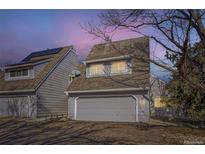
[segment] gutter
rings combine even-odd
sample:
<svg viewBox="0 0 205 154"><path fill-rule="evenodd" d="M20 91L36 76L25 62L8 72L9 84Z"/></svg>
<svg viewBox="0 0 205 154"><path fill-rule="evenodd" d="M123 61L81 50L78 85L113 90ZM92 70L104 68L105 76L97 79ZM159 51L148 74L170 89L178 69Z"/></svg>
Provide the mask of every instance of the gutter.
<svg viewBox="0 0 205 154"><path fill-rule="evenodd" d="M114 57L104 58L93 60L87 60L83 62L86 63L90 63L97 62L106 61L115 60L119 60L127 58L130 58L130 55L124 55L122 56Z"/></svg>
<svg viewBox="0 0 205 154"><path fill-rule="evenodd" d="M12 69L24 67L28 67L37 65L51 61L50 59L45 59L47 60L44 60L36 62L31 62L23 64L17 64L10 66L5 66L4 70L5 68L5 70L10 69Z"/></svg>
<svg viewBox="0 0 205 154"><path fill-rule="evenodd" d="M23 90L18 90L4 91L0 91L0 94L5 94L12 93L16 93L29 92L35 92L35 89L25 89Z"/></svg>
<svg viewBox="0 0 205 154"><path fill-rule="evenodd" d="M149 87L145 87L147 88L129 88L115 89L107 89L93 90L86 90L72 91L67 91L63 92L67 95L70 94L81 93L85 93L100 92L115 92L130 91L134 91L145 90L149 90Z"/></svg>

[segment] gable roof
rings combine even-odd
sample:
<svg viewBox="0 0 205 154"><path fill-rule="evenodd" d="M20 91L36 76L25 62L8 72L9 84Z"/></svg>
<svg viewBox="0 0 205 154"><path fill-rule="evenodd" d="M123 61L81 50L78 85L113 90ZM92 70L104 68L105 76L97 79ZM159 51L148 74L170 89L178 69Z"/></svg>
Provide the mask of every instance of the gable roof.
<svg viewBox="0 0 205 154"><path fill-rule="evenodd" d="M88 61L102 59L113 57L116 57L129 55L132 53L132 49L135 49L136 52L136 46L140 46L140 48L149 46L149 41L148 37L138 37L140 38L135 38L124 40L116 41L108 43L98 44L94 45L86 59L85 62Z"/></svg>
<svg viewBox="0 0 205 154"><path fill-rule="evenodd" d="M85 91L109 89L115 89L136 88L140 89L138 88L146 89L149 85L150 71L149 67L149 63L147 63L134 59L133 58L132 62L136 67L132 69L132 74L120 75L111 76L91 77L86 78L86 70L85 65L79 65L79 70L81 71L81 75L79 76L74 78L74 79L67 89L68 93L81 91ZM120 53L118 49L110 47L111 48L107 48L107 44L98 44L94 46L85 61L87 63L85 64L92 62L102 61L106 59L109 60L113 60L110 58L116 58L135 53L140 55L141 54L139 50L135 48L134 44L146 46L145 47L147 52L144 56L149 57L149 41L147 37L141 37L139 38L124 40L113 42L111 42L115 45L113 46L122 49ZM132 48L130 51L130 46L132 46Z"/></svg>
<svg viewBox="0 0 205 154"><path fill-rule="evenodd" d="M47 64L39 74L33 79L15 80L14 82L13 80L9 81L5 81L4 79L4 75L2 72L0 75L0 93L8 93L18 91L30 90L34 90L35 91L38 87L49 74L55 67L64 57L73 47L71 46L65 46L67 47L58 48L58 52L50 54L50 51L46 50L41 52L36 53L38 54L33 53L23 60L24 63L23 64L33 64L33 60L38 58L38 62L45 60L45 57L48 61L49 60ZM17 66L22 66L22 63L21 62L14 65L9 65L5 67L9 69Z"/></svg>

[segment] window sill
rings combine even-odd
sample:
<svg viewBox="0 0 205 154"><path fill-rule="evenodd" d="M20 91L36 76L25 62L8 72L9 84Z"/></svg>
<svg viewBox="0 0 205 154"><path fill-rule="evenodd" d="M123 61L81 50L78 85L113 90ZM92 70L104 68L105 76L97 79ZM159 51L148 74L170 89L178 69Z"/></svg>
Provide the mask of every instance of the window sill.
<svg viewBox="0 0 205 154"><path fill-rule="evenodd" d="M26 76L24 77L10 77L6 79L5 80L5 81L9 81L22 80L33 79L35 77Z"/></svg>
<svg viewBox="0 0 205 154"><path fill-rule="evenodd" d="M86 77L86 78L90 78L99 77L109 77L113 76L126 75L132 74L132 72L125 72L123 73L113 73L109 75L104 74L100 75L90 76L91 75L87 76Z"/></svg>

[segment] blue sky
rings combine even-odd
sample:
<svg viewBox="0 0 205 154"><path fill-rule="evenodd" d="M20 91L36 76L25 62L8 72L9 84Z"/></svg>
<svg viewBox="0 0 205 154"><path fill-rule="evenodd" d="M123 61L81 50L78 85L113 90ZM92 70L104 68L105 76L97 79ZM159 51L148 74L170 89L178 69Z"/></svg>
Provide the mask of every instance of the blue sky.
<svg viewBox="0 0 205 154"><path fill-rule="evenodd" d="M103 41L95 38L81 29L81 25L89 21L97 23L99 19L98 20L97 14L102 10L0 10L0 66L7 64L15 63L19 61L25 57L31 52L43 50L49 48L54 48L73 44L79 54L80 61L84 59L90 51L91 47L95 44ZM121 31L116 33L113 40L118 40L131 38L138 37L136 33L125 31ZM152 69L156 74L165 74L154 66L152 66ZM156 45L151 43L151 48L156 48ZM162 50L157 46L158 53L162 53L158 50Z"/></svg>
<svg viewBox="0 0 205 154"><path fill-rule="evenodd" d="M90 43L82 40L82 36L86 40L92 41L92 37L87 34L80 28L80 24L86 22L86 20L96 20L97 10L36 10L0 10L0 64L14 63L20 60L24 57L31 52L35 51L42 50L49 48L53 48L72 44L80 49L81 57L83 57L87 54Z"/></svg>

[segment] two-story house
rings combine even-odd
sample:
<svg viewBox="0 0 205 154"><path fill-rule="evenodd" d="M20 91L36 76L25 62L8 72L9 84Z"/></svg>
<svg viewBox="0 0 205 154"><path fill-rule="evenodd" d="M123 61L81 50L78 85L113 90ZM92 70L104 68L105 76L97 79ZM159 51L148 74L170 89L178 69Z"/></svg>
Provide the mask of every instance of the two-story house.
<svg viewBox="0 0 205 154"><path fill-rule="evenodd" d="M70 82L69 77L73 70L76 68L78 61L76 53L72 46L68 46L59 48L46 50L37 52L33 52L20 62L15 64L6 66L3 72L0 72L0 116L6 116L11 115L23 117L38 117L58 114L67 116L67 98L64 93L68 86Z"/></svg>
<svg viewBox="0 0 205 154"><path fill-rule="evenodd" d="M149 53L149 39L146 37L141 37L139 38L131 39L105 43L103 44L98 44L94 46L82 65L79 65L80 75L74 77L66 92L68 96L68 117L75 120L102 121L117 121L128 122L149 121L149 88L150 74Z"/></svg>

